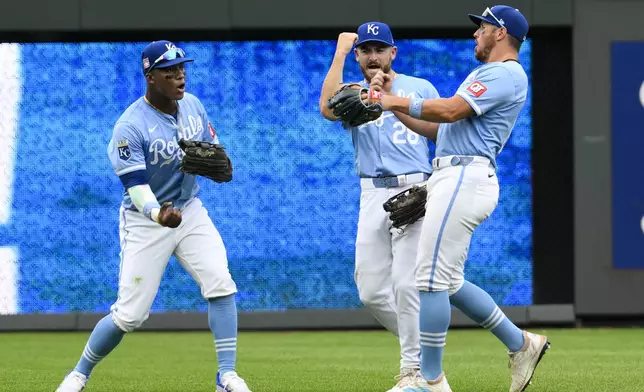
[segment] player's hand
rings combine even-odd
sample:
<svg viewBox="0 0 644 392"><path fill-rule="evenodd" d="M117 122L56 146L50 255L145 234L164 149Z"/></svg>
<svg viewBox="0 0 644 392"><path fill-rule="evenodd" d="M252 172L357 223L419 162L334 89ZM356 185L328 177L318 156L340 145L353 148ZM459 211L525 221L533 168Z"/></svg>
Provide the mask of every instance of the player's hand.
<svg viewBox="0 0 644 392"><path fill-rule="evenodd" d="M157 220L159 224L166 227L175 228L179 226L182 220L182 216L180 210L177 208L172 207L172 202L165 202L161 207L158 216Z"/></svg>
<svg viewBox="0 0 644 392"><path fill-rule="evenodd" d="M381 71L378 71L375 76L371 79L370 88L376 91L380 91L384 93L390 93L392 90L393 81L392 76Z"/></svg>
<svg viewBox="0 0 644 392"><path fill-rule="evenodd" d="M356 33L344 32L339 35L336 49L336 53L341 54L348 55L352 50L354 43L358 40L358 36Z"/></svg>

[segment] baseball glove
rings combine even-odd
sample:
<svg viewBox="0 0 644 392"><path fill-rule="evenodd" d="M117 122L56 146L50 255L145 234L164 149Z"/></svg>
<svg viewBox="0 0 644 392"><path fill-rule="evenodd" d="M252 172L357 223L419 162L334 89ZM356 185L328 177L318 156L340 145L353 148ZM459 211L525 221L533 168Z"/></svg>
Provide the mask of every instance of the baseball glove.
<svg viewBox="0 0 644 392"><path fill-rule="evenodd" d="M427 196L427 190L426 185L419 186L415 185L410 188L393 196L384 203L383 207L385 211L390 213L390 218L393 226L397 228L414 223L425 215L426 210L425 208Z"/></svg>
<svg viewBox="0 0 644 392"><path fill-rule="evenodd" d="M206 177L216 182L227 182L231 181L233 172L231 160L227 155L223 146L219 144L215 144L207 142L181 139L179 142L179 146L185 153L180 166L180 170L185 173Z"/></svg>
<svg viewBox="0 0 644 392"><path fill-rule="evenodd" d="M368 88L365 88L358 84L347 84L337 91L328 101L327 107L333 110L333 114L342 121L343 127L355 127L374 120L380 117L383 111L382 105L380 103L380 98L381 94ZM364 92L369 97L368 102L364 104L362 96Z"/></svg>

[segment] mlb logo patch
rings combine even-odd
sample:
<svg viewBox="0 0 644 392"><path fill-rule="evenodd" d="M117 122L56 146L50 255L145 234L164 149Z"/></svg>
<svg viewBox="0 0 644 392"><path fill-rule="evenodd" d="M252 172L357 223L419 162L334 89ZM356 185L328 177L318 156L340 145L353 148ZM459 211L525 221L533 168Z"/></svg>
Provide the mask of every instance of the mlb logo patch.
<svg viewBox="0 0 644 392"><path fill-rule="evenodd" d="M481 82L475 81L467 88L468 91L478 98L488 89Z"/></svg>
<svg viewBox="0 0 644 392"><path fill-rule="evenodd" d="M144 58L143 59L143 67L147 69L148 67L149 69L150 63L150 62L148 58L146 57Z"/></svg>
<svg viewBox="0 0 644 392"><path fill-rule="evenodd" d="M131 152L129 148L129 145L127 140L120 140L122 141L118 141L117 146L119 158L120 159L124 161L128 161L129 160L131 156Z"/></svg>

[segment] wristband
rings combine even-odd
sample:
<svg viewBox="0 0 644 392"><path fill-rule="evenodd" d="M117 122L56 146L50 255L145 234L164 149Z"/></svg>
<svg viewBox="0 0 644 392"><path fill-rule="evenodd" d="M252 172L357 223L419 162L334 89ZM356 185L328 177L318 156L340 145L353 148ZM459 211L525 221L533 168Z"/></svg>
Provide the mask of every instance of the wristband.
<svg viewBox="0 0 644 392"><path fill-rule="evenodd" d="M159 224L158 217L160 210L159 208L153 208L151 211L150 215L150 219L155 222Z"/></svg>
<svg viewBox="0 0 644 392"><path fill-rule="evenodd" d="M149 202L144 205L142 213L145 216L149 219L156 222L156 221L152 215L153 208L154 209L160 209L160 206L158 202Z"/></svg>
<svg viewBox="0 0 644 392"><path fill-rule="evenodd" d="M381 103L382 93L381 91L376 91L372 89L369 89L369 94L368 103L371 104L377 103Z"/></svg>
<svg viewBox="0 0 644 392"><path fill-rule="evenodd" d="M409 115L414 118L419 119L421 118L422 108L423 103L424 99L423 98L413 97L415 98L411 98L409 106Z"/></svg>

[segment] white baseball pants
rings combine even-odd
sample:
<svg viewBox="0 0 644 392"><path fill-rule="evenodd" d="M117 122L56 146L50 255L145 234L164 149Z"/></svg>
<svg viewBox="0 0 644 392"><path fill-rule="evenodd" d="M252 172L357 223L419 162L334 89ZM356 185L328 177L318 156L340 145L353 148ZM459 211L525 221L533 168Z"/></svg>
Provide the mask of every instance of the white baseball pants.
<svg viewBox="0 0 644 392"><path fill-rule="evenodd" d="M112 318L119 328L127 332L137 329L148 317L150 309L155 298L170 256L174 254L181 265L194 279L200 287L202 296L207 299L230 295L237 291L236 286L229 272L226 251L221 237L200 200L195 198L182 209L182 223L175 229L163 227L145 217L137 211L132 211L121 208L120 215L120 232L121 258L118 293L118 298L111 308Z"/></svg>
<svg viewBox="0 0 644 392"><path fill-rule="evenodd" d="M449 291L450 296L460 289L464 280L464 266L473 232L477 226L490 216L498 203L499 193L498 179L487 158L479 157L459 157L450 156L433 159L434 173L427 182L428 194L425 218L422 225L416 267L416 285L419 291Z"/></svg>
<svg viewBox="0 0 644 392"><path fill-rule="evenodd" d="M401 368L419 368L420 362L419 312L420 304L419 295L414 283L414 270L422 219L407 227L402 231L392 227L387 213L383 208L383 204L386 200L412 186L412 182L402 187L382 188L375 188L369 179L362 179L359 217L356 244L355 280L361 301L381 324L399 338L401 350Z"/></svg>

